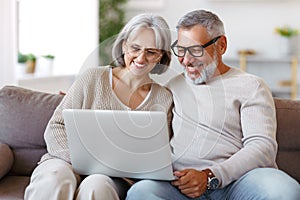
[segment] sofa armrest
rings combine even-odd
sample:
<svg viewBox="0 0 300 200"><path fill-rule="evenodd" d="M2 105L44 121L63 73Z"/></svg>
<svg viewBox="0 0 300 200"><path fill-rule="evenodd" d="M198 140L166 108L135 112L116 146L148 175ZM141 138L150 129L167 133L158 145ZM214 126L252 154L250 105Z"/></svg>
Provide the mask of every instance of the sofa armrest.
<svg viewBox="0 0 300 200"><path fill-rule="evenodd" d="M46 145L44 139L44 132L49 120L57 106L63 98L63 95L45 93L31 90L15 86L4 86L0 91L0 143L8 144L13 152L14 158L13 166L10 172L15 175L21 175L26 176L30 175L36 166L42 155L46 154Z"/></svg>
<svg viewBox="0 0 300 200"><path fill-rule="evenodd" d="M0 179L8 173L13 165L14 159L13 154L11 150L7 144L1 143L0 144Z"/></svg>

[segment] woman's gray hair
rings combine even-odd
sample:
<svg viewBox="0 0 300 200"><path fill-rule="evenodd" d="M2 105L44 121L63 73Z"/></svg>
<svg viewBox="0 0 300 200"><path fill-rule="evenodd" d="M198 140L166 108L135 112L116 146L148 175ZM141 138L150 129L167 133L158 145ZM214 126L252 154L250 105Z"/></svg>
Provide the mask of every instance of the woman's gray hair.
<svg viewBox="0 0 300 200"><path fill-rule="evenodd" d="M181 28L186 29L188 29L196 25L200 25L206 28L209 36L213 38L221 35L225 35L225 32L223 23L217 15L209 11L203 10L194 10L184 15L179 21L176 26L177 30Z"/></svg>
<svg viewBox="0 0 300 200"><path fill-rule="evenodd" d="M157 49L161 49L163 51L163 55L160 61L153 69L150 73L155 74L160 74L166 71L170 64L171 58L170 45L171 47L171 35L169 27L167 23L161 16L153 14L143 13L145 14L140 14L134 17L126 24L118 35L117 39L114 43L112 51L112 56L114 60L116 66L125 66L123 45L122 47L123 42L127 40L131 34L133 32L141 28L148 28L152 29L155 35L156 47Z"/></svg>

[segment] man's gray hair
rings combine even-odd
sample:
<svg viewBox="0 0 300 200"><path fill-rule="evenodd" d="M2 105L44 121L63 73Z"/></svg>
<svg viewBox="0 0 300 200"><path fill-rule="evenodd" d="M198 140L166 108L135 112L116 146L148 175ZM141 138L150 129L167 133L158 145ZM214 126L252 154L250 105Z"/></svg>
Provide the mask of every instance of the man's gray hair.
<svg viewBox="0 0 300 200"><path fill-rule="evenodd" d="M153 74L160 74L166 71L170 63L171 59L171 54L170 50L171 42L171 35L169 27L167 23L161 16L155 14L143 13L145 14L140 14L132 18L123 28L119 34L113 46L112 53L113 58L115 61L115 65L120 66L125 66L124 55L124 51L122 47L123 42L126 41L133 32L141 28L150 28L155 33L156 48L163 50L163 55L159 64L156 65L151 72Z"/></svg>
<svg viewBox="0 0 300 200"><path fill-rule="evenodd" d="M176 26L177 30L181 28L186 29L188 29L196 25L200 25L206 28L209 36L213 38L221 35L225 35L225 32L223 23L217 15L209 11L203 10L194 10L184 15L179 21Z"/></svg>

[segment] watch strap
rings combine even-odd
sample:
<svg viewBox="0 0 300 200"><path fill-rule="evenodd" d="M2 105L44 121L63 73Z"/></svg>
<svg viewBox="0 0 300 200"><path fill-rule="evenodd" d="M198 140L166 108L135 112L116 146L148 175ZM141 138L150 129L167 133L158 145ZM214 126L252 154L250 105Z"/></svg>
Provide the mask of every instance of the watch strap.
<svg viewBox="0 0 300 200"><path fill-rule="evenodd" d="M206 173L207 177L207 190L215 189L219 187L219 180L218 180L210 169L203 169L205 170L201 170Z"/></svg>
<svg viewBox="0 0 300 200"><path fill-rule="evenodd" d="M201 171L205 172L208 178L212 178L215 177L213 173L210 169L205 169Z"/></svg>

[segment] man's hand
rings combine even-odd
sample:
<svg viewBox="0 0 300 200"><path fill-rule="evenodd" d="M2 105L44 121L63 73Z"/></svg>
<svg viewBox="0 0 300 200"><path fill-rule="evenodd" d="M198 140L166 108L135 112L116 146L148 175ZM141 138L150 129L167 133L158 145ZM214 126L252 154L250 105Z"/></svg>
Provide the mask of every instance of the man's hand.
<svg viewBox="0 0 300 200"><path fill-rule="evenodd" d="M174 175L178 177L178 179L174 181L172 181L172 185L177 186L180 191L187 196L191 198L195 198L199 197L206 191L207 187L207 176L205 172L199 171L192 169L186 169L181 171L176 171L175 170Z"/></svg>

